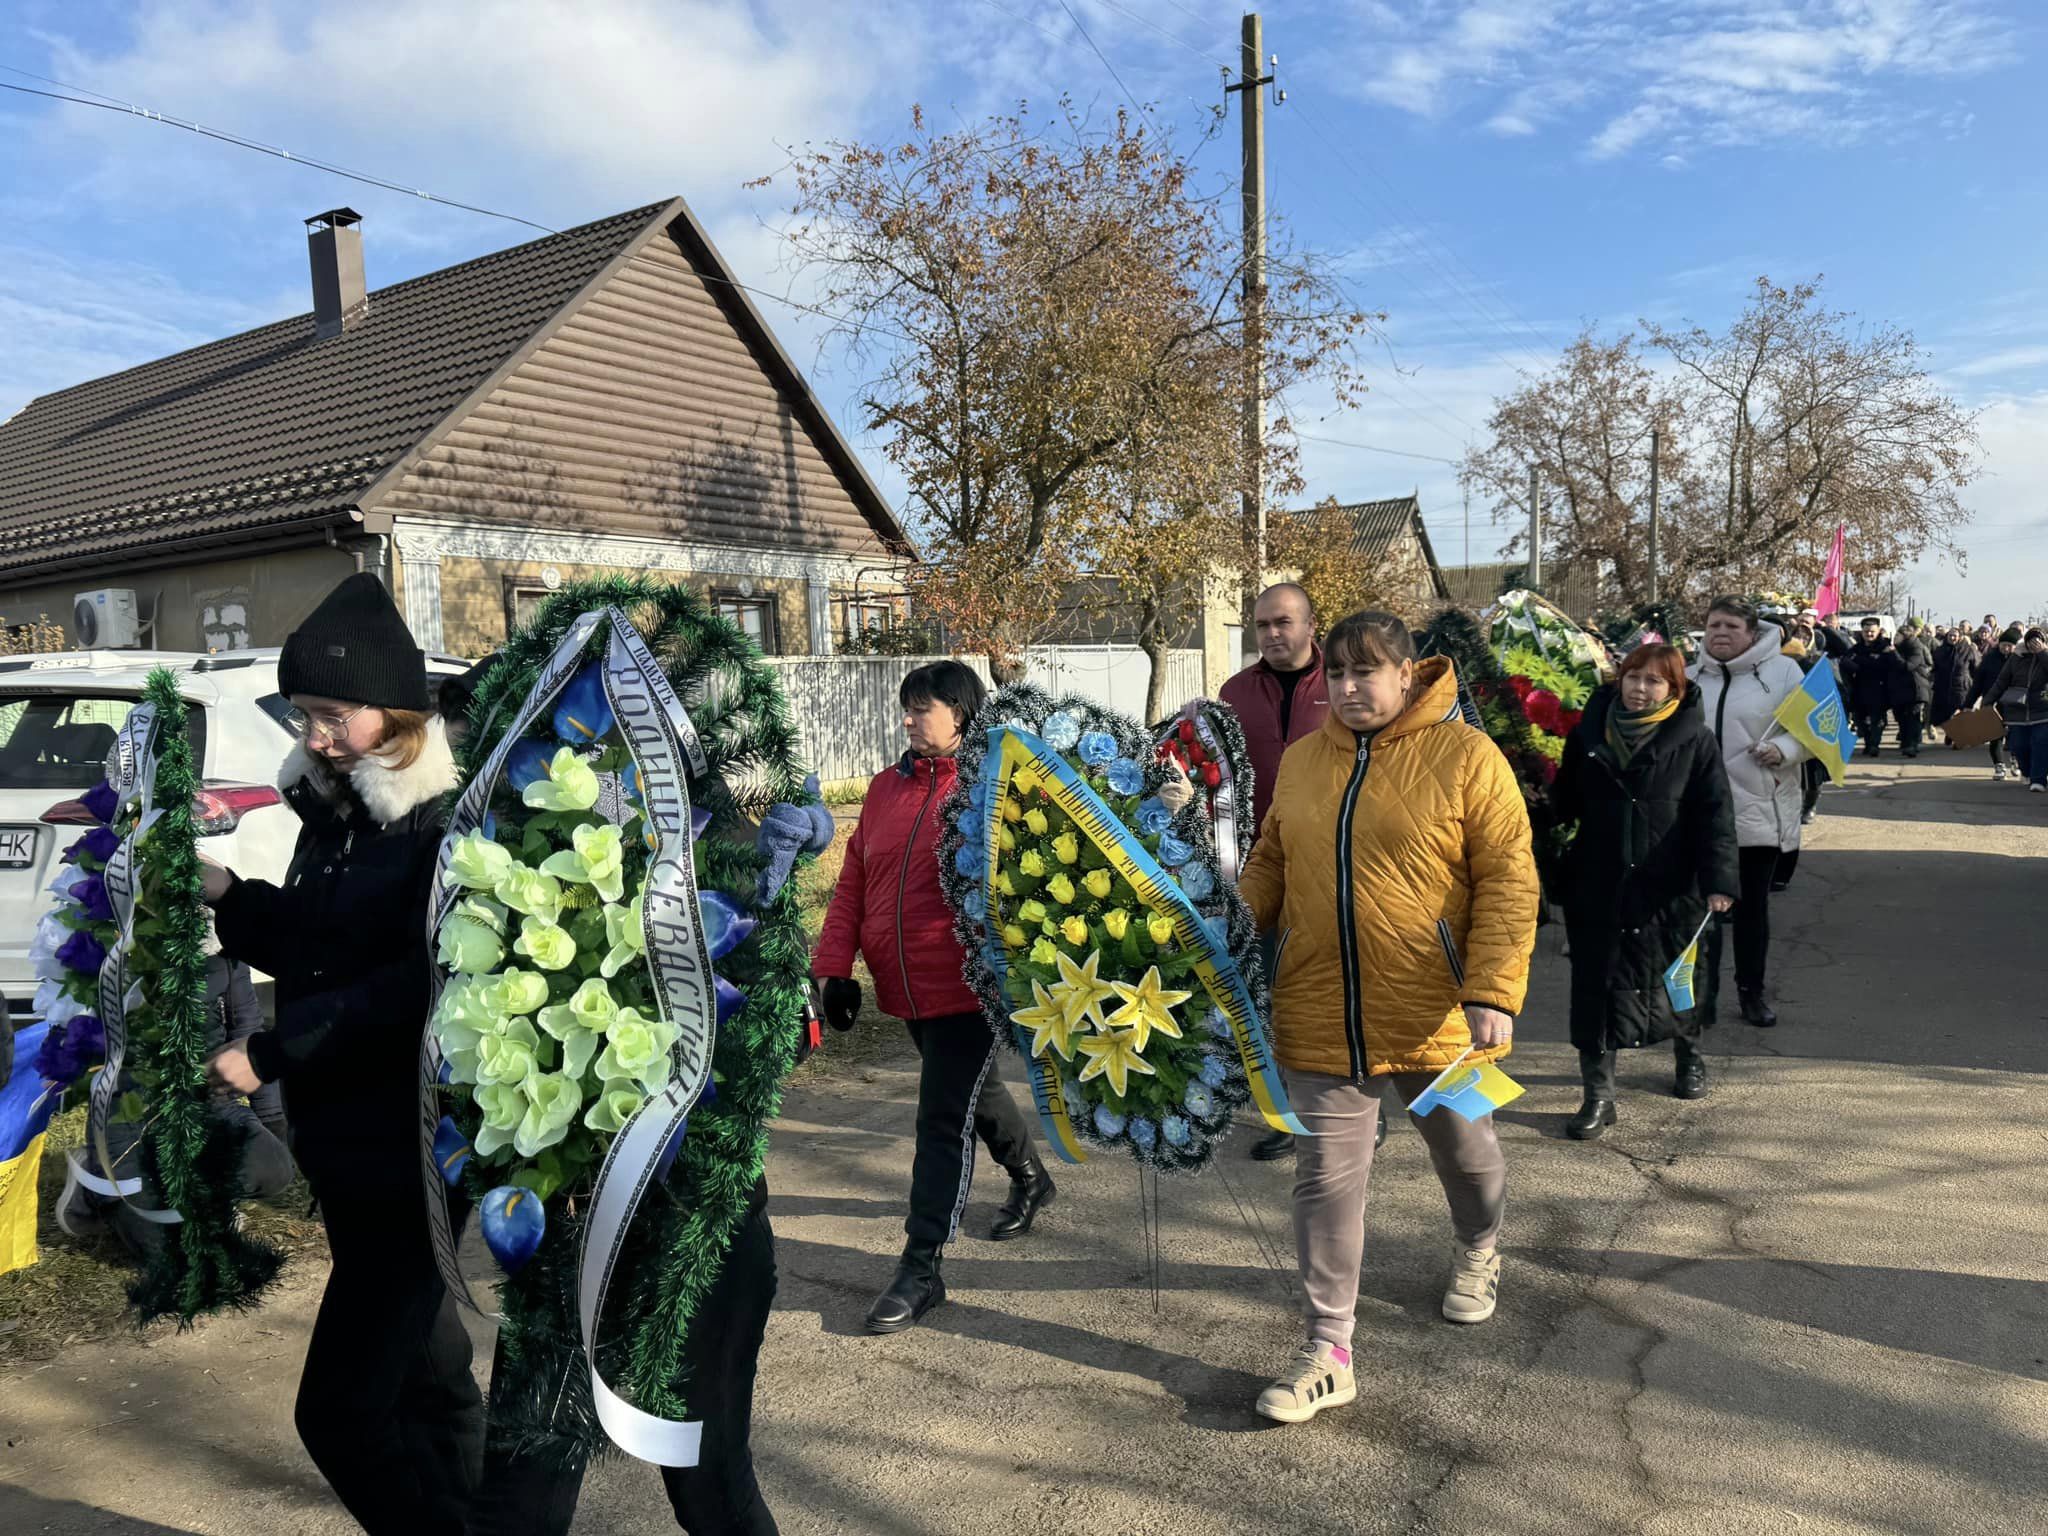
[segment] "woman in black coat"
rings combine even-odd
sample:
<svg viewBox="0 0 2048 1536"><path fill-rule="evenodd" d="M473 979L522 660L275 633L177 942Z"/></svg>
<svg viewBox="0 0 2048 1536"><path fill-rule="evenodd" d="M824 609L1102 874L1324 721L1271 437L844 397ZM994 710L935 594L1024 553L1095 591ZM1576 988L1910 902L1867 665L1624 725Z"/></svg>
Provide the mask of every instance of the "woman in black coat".
<svg viewBox="0 0 2048 1536"><path fill-rule="evenodd" d="M463 1532L480 1472L485 1414L471 1371L471 1345L432 1256L421 1176L418 1060L429 995L425 908L443 828L442 801L457 779L443 724L432 717L423 657L375 575L348 577L288 639L279 663L279 689L292 701L302 742L285 763L280 785L303 826L282 886L207 866L204 886L224 952L276 978L277 1026L228 1045L211 1062L214 1080L241 1094L280 1084L294 1153L315 1193L333 1262L300 1381L294 1419L308 1452L351 1515L373 1536Z"/></svg>
<svg viewBox="0 0 2048 1536"><path fill-rule="evenodd" d="M1931 726L1940 726L1960 710L1970 690L1980 658L1966 632L1959 628L1935 650L1933 684L1928 721Z"/></svg>
<svg viewBox="0 0 2048 1536"><path fill-rule="evenodd" d="M1568 739L1553 795L1559 818L1579 825L1567 861L1564 904L1572 961L1571 1036L1580 1056L1586 1100L1566 1128L1573 1139L1594 1139L1615 1120L1615 1052L1671 1038L1676 1043L1678 1097L1699 1099L1707 1089L1698 1036L1708 1022L1696 1007L1677 1014L1663 983L1664 972L1697 936L1707 913L1728 911L1740 886L1732 796L1718 743L1706 723L1697 686L1687 680L1681 653L1670 645L1645 645L1625 658L1616 684L1598 689Z"/></svg>

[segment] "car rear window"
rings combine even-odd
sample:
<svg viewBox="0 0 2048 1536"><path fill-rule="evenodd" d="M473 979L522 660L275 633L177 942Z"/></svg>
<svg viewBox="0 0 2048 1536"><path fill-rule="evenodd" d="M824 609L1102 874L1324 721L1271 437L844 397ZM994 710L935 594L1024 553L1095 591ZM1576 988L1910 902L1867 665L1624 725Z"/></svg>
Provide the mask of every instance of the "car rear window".
<svg viewBox="0 0 2048 1536"><path fill-rule="evenodd" d="M88 789L105 778L107 757L123 722L138 700L134 695L37 690L33 692L0 692L0 789ZM188 709L188 734L197 764L204 764L205 709L195 705Z"/></svg>

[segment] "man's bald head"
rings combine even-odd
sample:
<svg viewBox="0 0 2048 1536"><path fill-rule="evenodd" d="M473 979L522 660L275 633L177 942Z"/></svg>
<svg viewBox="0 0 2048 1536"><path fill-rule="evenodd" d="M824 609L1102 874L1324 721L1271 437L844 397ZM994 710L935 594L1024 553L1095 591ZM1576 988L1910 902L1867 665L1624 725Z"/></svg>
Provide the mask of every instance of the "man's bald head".
<svg viewBox="0 0 2048 1536"><path fill-rule="evenodd" d="M1254 610L1255 633L1262 657L1269 667L1282 671L1299 671L1312 661L1316 629L1315 615L1308 593L1297 583L1288 582L1272 585L1259 594Z"/></svg>

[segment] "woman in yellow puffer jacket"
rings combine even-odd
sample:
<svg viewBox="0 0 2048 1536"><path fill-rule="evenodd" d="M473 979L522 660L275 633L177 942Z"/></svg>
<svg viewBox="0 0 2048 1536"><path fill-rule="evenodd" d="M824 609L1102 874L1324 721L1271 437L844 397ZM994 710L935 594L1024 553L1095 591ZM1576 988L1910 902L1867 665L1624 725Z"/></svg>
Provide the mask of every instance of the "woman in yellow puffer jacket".
<svg viewBox="0 0 2048 1536"><path fill-rule="evenodd" d="M1299 1139L1293 1220L1310 1334L1291 1367L1260 1395L1259 1413L1296 1423L1356 1397L1350 1350L1364 1242L1364 1214L1384 1078L1409 1102L1469 1048L1472 1063L1506 1055L1526 988L1539 902L1526 808L1510 768L1493 743L1461 717L1454 667L1443 657L1418 661L1407 625L1393 615L1368 611L1340 621L1324 644L1331 713L1323 729L1288 748L1240 890L1263 928L1279 930L1272 1031L1294 1109L1312 1135ZM1450 1203L1457 1244L1442 1313L1452 1322L1481 1323L1494 1314L1505 1165L1490 1117L1472 1125L1442 1107L1416 1122Z"/></svg>

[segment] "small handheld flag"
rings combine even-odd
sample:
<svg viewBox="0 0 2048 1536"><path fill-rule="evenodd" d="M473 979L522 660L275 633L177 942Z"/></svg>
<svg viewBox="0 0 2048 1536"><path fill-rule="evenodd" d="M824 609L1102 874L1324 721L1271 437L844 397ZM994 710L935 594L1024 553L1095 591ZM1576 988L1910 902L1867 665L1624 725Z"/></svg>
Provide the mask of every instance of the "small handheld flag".
<svg viewBox="0 0 2048 1536"><path fill-rule="evenodd" d="M1674 1010L1683 1013L1695 1006L1695 977L1700 939L1712 915L1710 910L1702 919L1690 941L1663 974L1663 983Z"/></svg>
<svg viewBox="0 0 2048 1536"><path fill-rule="evenodd" d="M1774 714L1774 721L1824 765L1832 781L1839 785L1846 781L1846 764L1854 754L1855 740L1849 717L1840 697L1832 666L1822 661L1806 673L1800 688L1787 695Z"/></svg>
<svg viewBox="0 0 2048 1536"><path fill-rule="evenodd" d="M1525 1090L1489 1061L1470 1067L1463 1065L1470 1053L1470 1047L1407 1106L1410 1113L1418 1117L1425 1116L1440 1106L1449 1108L1469 1122L1476 1122L1521 1096Z"/></svg>

